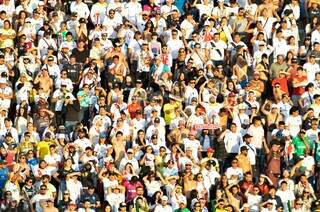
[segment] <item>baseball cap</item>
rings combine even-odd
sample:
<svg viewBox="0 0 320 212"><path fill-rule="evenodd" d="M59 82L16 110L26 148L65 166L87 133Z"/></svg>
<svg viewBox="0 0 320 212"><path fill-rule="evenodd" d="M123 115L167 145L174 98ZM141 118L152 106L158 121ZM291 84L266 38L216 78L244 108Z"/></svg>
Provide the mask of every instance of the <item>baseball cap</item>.
<svg viewBox="0 0 320 212"><path fill-rule="evenodd" d="M106 138L107 137L105 133L100 133L99 136L99 138Z"/></svg>
<svg viewBox="0 0 320 212"><path fill-rule="evenodd" d="M54 57L53 56L49 56L48 59L48 61L54 61Z"/></svg>
<svg viewBox="0 0 320 212"><path fill-rule="evenodd" d="M240 149L240 151L245 151L249 149L245 146L242 146Z"/></svg>
<svg viewBox="0 0 320 212"><path fill-rule="evenodd" d="M211 147L210 146L207 150L207 153L213 153L214 151L215 150Z"/></svg>
<svg viewBox="0 0 320 212"><path fill-rule="evenodd" d="M253 136L250 135L250 134L246 134L242 137L245 139L253 137Z"/></svg>
<svg viewBox="0 0 320 212"><path fill-rule="evenodd" d="M159 119L158 117L154 119L154 123L160 123L160 117Z"/></svg>

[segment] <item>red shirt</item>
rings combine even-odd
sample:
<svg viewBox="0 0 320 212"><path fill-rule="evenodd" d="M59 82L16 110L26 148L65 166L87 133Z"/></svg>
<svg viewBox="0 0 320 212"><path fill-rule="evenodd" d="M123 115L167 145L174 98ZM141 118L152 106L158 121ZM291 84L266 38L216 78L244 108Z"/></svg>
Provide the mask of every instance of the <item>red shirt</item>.
<svg viewBox="0 0 320 212"><path fill-rule="evenodd" d="M132 119L135 118L136 112L136 111L141 110L142 110L142 109L139 103L130 103L132 104L128 105L128 111L130 115L131 120Z"/></svg>
<svg viewBox="0 0 320 212"><path fill-rule="evenodd" d="M284 78L277 78L273 79L272 84L273 88L275 85L275 84L279 83L280 87L280 90L284 92L289 96L288 84L288 80L285 76Z"/></svg>
<svg viewBox="0 0 320 212"><path fill-rule="evenodd" d="M305 86L301 86L297 87L294 87L292 91L292 95L294 95L301 96L305 91ZM307 76L305 75L301 76L295 75L297 76L293 77L293 81L295 81L299 82L299 83L307 80Z"/></svg>

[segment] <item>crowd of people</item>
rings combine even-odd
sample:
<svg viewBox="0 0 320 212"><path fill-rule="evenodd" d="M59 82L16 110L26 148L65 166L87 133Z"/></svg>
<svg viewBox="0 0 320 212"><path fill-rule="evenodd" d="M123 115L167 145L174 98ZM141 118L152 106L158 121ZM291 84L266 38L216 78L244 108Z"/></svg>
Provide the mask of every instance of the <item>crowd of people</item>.
<svg viewBox="0 0 320 212"><path fill-rule="evenodd" d="M320 211L320 31L320 0L130 0L126 1L114 0L0 0L0 211L67 212L131 211L136 212L239 212L313 212Z"/></svg>

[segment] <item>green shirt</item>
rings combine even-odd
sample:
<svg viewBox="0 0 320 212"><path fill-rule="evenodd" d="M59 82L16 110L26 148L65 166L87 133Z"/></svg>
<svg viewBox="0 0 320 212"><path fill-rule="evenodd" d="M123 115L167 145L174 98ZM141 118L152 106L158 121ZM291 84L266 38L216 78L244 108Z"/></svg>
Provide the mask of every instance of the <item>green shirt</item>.
<svg viewBox="0 0 320 212"><path fill-rule="evenodd" d="M298 156L304 156L306 147L305 143L301 139L301 138L297 136L298 137L293 138L292 143L294 145L295 151L294 153ZM309 139L306 136L305 138L306 140L309 145L310 150L311 150L313 146Z"/></svg>
<svg viewBox="0 0 320 212"><path fill-rule="evenodd" d="M89 107L91 103L91 96L90 98L89 94L86 93L82 90L77 93L77 97L82 97L81 101L78 103L80 103L80 107L83 108Z"/></svg>

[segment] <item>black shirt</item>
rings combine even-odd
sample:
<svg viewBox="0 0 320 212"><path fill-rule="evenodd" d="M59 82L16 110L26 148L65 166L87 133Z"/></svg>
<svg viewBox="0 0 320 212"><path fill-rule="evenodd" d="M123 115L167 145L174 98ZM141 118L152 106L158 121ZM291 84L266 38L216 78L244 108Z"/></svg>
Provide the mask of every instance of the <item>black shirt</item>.
<svg viewBox="0 0 320 212"><path fill-rule="evenodd" d="M78 48L76 48L72 50L72 55L75 55L76 61L79 63L85 63L87 59L89 56L89 50L85 49L83 51L79 51Z"/></svg>

